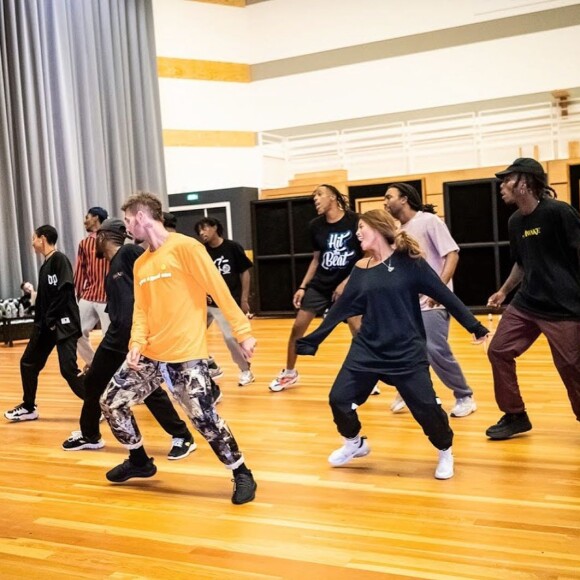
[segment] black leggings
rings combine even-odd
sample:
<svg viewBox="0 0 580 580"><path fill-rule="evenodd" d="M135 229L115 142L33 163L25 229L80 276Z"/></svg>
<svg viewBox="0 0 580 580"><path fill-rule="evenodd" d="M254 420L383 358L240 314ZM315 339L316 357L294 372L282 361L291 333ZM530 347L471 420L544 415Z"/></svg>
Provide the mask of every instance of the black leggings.
<svg viewBox="0 0 580 580"><path fill-rule="evenodd" d="M77 363L76 351L77 347L77 337L73 336L56 343L56 332L35 327L31 338L20 360L20 366L23 391L23 403L28 410L33 411L38 387L38 376L45 366L49 356L56 346L60 370L61 375L67 382L74 394L79 398L84 399L84 390L83 381Z"/></svg>
<svg viewBox="0 0 580 580"><path fill-rule="evenodd" d="M435 393L427 365L422 365L406 373L400 374L382 374L374 372L352 371L343 367L336 378L329 396L329 401L339 433L346 438L354 438L360 433L361 427L356 408L365 403L378 379L395 386L405 401L414 418L421 426L425 434L436 448L441 450L449 448L452 444L453 433L449 425L447 414L442 410L440 402Z"/></svg>
<svg viewBox="0 0 580 580"><path fill-rule="evenodd" d="M101 409L99 400L112 377L125 360L127 354L99 347L96 352L91 366L85 377L85 385L86 393L80 419L80 428L85 438L92 442L97 442L100 438L99 421L101 413ZM163 429L171 436L177 438L188 438L191 434L185 422L180 418L166 392L163 388L159 387L155 390L145 399L144 403Z"/></svg>

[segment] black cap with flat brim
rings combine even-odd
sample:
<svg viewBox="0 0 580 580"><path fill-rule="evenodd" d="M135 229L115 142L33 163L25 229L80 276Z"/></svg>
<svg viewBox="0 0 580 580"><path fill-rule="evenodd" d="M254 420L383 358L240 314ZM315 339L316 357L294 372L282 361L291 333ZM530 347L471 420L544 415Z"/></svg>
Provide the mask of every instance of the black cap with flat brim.
<svg viewBox="0 0 580 580"><path fill-rule="evenodd" d="M495 174L498 179L503 179L507 176L514 173L534 175L546 183L547 177L542 165L534 159L530 158L518 158L508 167L504 170Z"/></svg>

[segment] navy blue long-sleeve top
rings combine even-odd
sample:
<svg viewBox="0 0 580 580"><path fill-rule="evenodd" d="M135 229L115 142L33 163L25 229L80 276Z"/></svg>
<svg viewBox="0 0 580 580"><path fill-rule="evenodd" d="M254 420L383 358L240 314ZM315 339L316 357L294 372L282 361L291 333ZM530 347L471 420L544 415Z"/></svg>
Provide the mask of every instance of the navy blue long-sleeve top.
<svg viewBox="0 0 580 580"><path fill-rule="evenodd" d="M407 372L418 365L428 364L425 332L420 308L419 295L424 294L443 304L462 326L479 339L489 332L471 313L463 303L446 287L432 268L421 258L411 258L407 253L396 251L387 261L371 268L355 267L342 295L333 306L319 328L296 342L296 350L299 355L314 355L318 347L338 324L351 316L364 315L360 331L354 338L343 366L349 370L396 374Z"/></svg>

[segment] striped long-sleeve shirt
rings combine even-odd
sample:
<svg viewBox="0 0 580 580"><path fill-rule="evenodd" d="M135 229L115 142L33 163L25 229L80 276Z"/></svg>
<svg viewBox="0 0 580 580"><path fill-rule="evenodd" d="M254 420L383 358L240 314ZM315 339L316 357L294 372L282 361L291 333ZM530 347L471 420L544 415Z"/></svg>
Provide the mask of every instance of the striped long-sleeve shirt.
<svg viewBox="0 0 580 580"><path fill-rule="evenodd" d="M74 275L75 288L78 299L84 299L91 302L106 303L105 279L109 271L109 262L105 259L98 259L96 256L96 232L91 232L88 237L84 239L79 243Z"/></svg>

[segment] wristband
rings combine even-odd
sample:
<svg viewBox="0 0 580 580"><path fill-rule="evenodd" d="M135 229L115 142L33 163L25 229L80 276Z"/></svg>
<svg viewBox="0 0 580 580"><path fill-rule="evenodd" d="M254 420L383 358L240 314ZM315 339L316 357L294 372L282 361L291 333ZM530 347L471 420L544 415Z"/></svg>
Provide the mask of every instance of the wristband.
<svg viewBox="0 0 580 580"><path fill-rule="evenodd" d="M306 287L302 286L297 289L300 290L306 291L307 289Z"/></svg>

